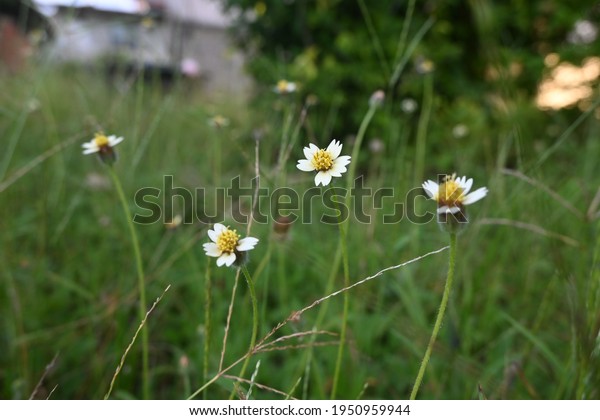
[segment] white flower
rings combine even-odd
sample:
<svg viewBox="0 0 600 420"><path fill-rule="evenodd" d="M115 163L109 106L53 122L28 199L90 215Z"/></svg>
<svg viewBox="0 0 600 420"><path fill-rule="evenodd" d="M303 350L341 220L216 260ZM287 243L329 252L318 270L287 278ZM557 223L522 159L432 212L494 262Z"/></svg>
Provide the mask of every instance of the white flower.
<svg viewBox="0 0 600 420"><path fill-rule="evenodd" d="M332 140L327 149L320 149L315 145L311 143L309 146L304 148L304 154L306 158L298 161L297 168L303 171L309 172L314 171L318 172L315 178L315 184L326 186L331 182L332 177L341 177L347 170L346 166L350 163L351 156L340 156L342 148L342 144L336 140Z"/></svg>
<svg viewBox="0 0 600 420"><path fill-rule="evenodd" d="M456 178L456 173L451 176L446 176L443 182L439 186L436 182L429 180L421 185L429 197L435 200L438 204L437 214L442 214L462 212L464 206L472 204L478 201L487 195L488 190L485 186L470 193L473 182L472 178L467 180L466 177Z"/></svg>
<svg viewBox="0 0 600 420"><path fill-rule="evenodd" d="M418 104L414 99L410 98L407 98L402 100L400 105L403 112L407 114L410 114L417 110L418 106Z"/></svg>
<svg viewBox="0 0 600 420"><path fill-rule="evenodd" d="M209 119L209 125L216 128L220 128L228 126L230 122L227 118L221 115L217 115Z"/></svg>
<svg viewBox="0 0 600 420"><path fill-rule="evenodd" d="M294 92L296 89L296 83L287 81L283 79L278 81L277 85L273 88L274 92L281 94L286 94Z"/></svg>
<svg viewBox="0 0 600 420"><path fill-rule="evenodd" d="M94 138L90 141L82 144L83 149L83 154L101 153L106 152L110 152L113 147L123 141L123 137L117 137L113 135L108 136L108 137L101 133L97 133Z"/></svg>
<svg viewBox="0 0 600 420"><path fill-rule="evenodd" d="M216 223L212 230L208 230L208 235L212 242L202 244L206 255L213 257L217 257L217 266L230 266L239 258L239 263L245 252L253 249L259 240L253 237L248 237L241 239L236 230L232 230L220 223Z"/></svg>

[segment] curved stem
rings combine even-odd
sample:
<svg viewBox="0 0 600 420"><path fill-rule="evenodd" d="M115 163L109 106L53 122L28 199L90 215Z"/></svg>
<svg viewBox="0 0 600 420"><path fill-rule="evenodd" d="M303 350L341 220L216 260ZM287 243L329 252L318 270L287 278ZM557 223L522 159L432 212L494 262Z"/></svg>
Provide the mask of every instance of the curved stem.
<svg viewBox="0 0 600 420"><path fill-rule="evenodd" d="M242 368L239 375L240 378L243 378L254 349L256 341L258 330L258 309L256 295L253 281L251 276L246 266L247 265L242 265L242 271L243 273L249 288L252 303L253 313L253 323L252 334L248 352L247 356L244 361ZM230 398L232 398L233 392Z"/></svg>
<svg viewBox="0 0 600 420"><path fill-rule="evenodd" d="M138 281L138 291L140 296L139 309L140 322L144 321L146 314L146 303L145 280L139 242L125 195L121 183L112 166L107 165L109 173L112 179L118 194L128 226L134 252ZM143 399L150 399L149 380L148 355L148 328L144 326L141 331L142 335L142 379Z"/></svg>
<svg viewBox="0 0 600 420"><path fill-rule="evenodd" d="M452 286L454 274L456 247L456 233L450 233L450 251L448 273L442 299L432 333L416 379L410 397L411 401L415 399L419 389L426 369L429 361L432 350L442 323L449 298Z"/></svg>

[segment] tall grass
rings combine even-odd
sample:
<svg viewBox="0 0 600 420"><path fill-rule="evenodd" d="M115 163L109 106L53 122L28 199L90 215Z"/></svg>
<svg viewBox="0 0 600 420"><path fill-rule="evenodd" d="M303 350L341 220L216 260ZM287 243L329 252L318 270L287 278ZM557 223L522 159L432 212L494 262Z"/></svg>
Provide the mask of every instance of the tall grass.
<svg viewBox="0 0 600 420"><path fill-rule="evenodd" d="M220 362L224 330L235 275L232 270L212 268L201 250L209 225L195 220L170 230L161 223L137 226L149 302L171 287L144 322L148 332L151 393L154 398L186 398L193 394L207 398L227 398L237 383L243 396L252 383L252 398L315 398L329 398L338 372L336 398L408 399L442 294L447 266L445 251L369 278L376 272L445 247L447 238L433 222L415 227L407 218L387 225L380 219L415 186L415 178L454 171L472 175L478 184L490 186L490 195L470 212L472 223L460 239L453 292L418 395L423 398L478 398L480 390L489 398L597 398L600 383L597 340L600 308L598 262L599 125L592 111L583 119L573 112L542 117L543 122L561 126L559 136L515 141L511 120L501 133L488 133L491 143L474 138L454 148L446 139L425 137L426 127L399 125L401 133L364 130L365 141L382 137L387 151L382 155L361 146L360 162L381 162L377 167L358 165L355 173L365 175L367 186L394 186L394 196L383 201L383 209L370 208L375 218L369 225L349 219L346 239L347 273L332 268L342 263L338 228L318 221L328 210L315 199L310 223L294 222L285 238L272 233L273 219L253 225L252 236L262 238L246 266L255 286L260 319L258 343L248 352L248 333L253 329L251 297L245 287L237 290L222 366ZM99 128L124 136L115 167L132 212L138 211L132 200L136 190L150 186L162 188L163 175L172 175L176 186L208 191L193 204L210 209L216 187L227 187L236 175L247 188L255 174L253 131L260 128L260 184L271 189L288 186L301 194L311 187L311 177L294 169L305 137L325 148L331 139L315 126L313 139L304 122L321 108L299 106L299 97L273 98L267 109L251 109L231 98L214 98L193 87L178 85L167 88L135 81L124 90L102 74L74 68L38 69L15 76L4 76L0 102L0 132L4 144L0 185L0 341L0 395L6 398L46 398L103 398L116 370L140 323L136 271L127 227L104 169L96 159L81 155L80 145ZM111 398L142 398L143 357L138 343L134 343L113 386ZM217 131L206 122L217 113L231 119L230 125ZM253 371L240 378L226 368L243 364L248 356ZM180 197L162 207L191 215ZM367 281L320 302L323 297L369 277ZM357 126L333 135L341 140L357 132ZM231 221L230 207L211 222ZM246 197L241 206L248 211L253 203ZM341 338L344 342L343 358L337 356ZM430 121L436 120L435 103L431 107ZM267 341L261 340L285 320ZM424 210L430 203L417 202L417 207ZM28 106L35 97L40 108ZM381 112L391 112L391 102Z"/></svg>

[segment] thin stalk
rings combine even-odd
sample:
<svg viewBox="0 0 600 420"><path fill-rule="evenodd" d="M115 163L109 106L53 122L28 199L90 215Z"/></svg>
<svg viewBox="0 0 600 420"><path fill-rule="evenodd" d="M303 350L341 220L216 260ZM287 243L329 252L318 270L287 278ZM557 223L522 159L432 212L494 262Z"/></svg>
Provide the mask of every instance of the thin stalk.
<svg viewBox="0 0 600 420"><path fill-rule="evenodd" d="M138 281L138 291L140 296L139 307L139 315L142 322L146 319L146 303L145 280L139 242L133 222L127 200L123 191L122 185L112 166L107 165L109 172L118 194L128 226L134 252ZM141 329L142 339L142 379L143 399L150 399L148 356L148 328L146 327Z"/></svg>
<svg viewBox="0 0 600 420"><path fill-rule="evenodd" d="M258 330L258 309L256 295L253 281L251 276L246 266L247 265L242 265L242 271L243 273L249 288L252 303L253 313L253 323L252 334L248 352L240 372L239 377L243 378L249 362L251 356L255 346ZM230 400L232 398L235 392L235 388L230 396Z"/></svg>
<svg viewBox="0 0 600 420"><path fill-rule="evenodd" d="M203 360L203 382L207 382L208 374L209 356L211 340L210 340L212 331L211 318L211 308L212 300L211 302L212 285L210 269L211 265L209 261L207 263L205 274L205 311L204 315L205 331L204 351ZM207 399L207 390L204 390L202 398Z"/></svg>
<svg viewBox="0 0 600 420"><path fill-rule="evenodd" d="M412 390L410 397L411 401L415 399L418 392L426 369L439 331L443 320L452 286L454 273L456 250L456 233L450 233L450 249L449 264L446 282L441 303L439 308L438 313L430 339Z"/></svg>
<svg viewBox="0 0 600 420"><path fill-rule="evenodd" d="M427 131L431 113L433 100L433 75L430 73L425 76L424 83L422 105L422 111L418 122L417 133L415 157L415 176L414 181L416 186L423 179L426 154L426 145Z"/></svg>
<svg viewBox="0 0 600 420"><path fill-rule="evenodd" d="M353 148L347 180L345 203L346 208L349 209L351 197L350 191L352 187L354 180L358 163L358 157L360 150L367 128L379 105L373 103L369 108L363 119L359 128ZM344 352L347 327L347 321L349 309L349 295L345 293L344 297L342 323L340 334L340 342L336 362L330 399L336 399L337 390L338 386ZM348 287L350 283L349 266L347 244L348 225L350 216L349 213L345 220L340 220L339 229L340 227L340 244L342 252L342 259L344 274L344 287ZM340 211L340 217L342 216Z"/></svg>

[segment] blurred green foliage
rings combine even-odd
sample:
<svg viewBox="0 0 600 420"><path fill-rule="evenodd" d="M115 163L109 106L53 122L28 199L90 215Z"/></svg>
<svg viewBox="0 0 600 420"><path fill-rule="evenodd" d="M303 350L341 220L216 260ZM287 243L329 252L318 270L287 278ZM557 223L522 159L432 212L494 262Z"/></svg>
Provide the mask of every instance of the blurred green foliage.
<svg viewBox="0 0 600 420"><path fill-rule="evenodd" d="M423 71L424 64L434 67L432 111L439 116L429 130L433 138L447 138L455 125L464 124L473 138L484 138L487 127L513 125L514 114L518 114L539 131L544 129L534 111L533 97L544 72L544 56L553 52L578 65L584 57L600 53L599 42L566 42L578 19L597 22L600 12L598 2L587 0L562 1L554 0L521 1L459 0L438 1L389 0L383 1L345 0L282 1L278 0L224 0L227 7L242 10L234 30L238 42L250 56L249 69L260 85L269 87L282 78L298 82L304 95L315 94L320 107L310 115L316 125L334 117L335 122L327 121L337 136L353 133L365 112L367 97L378 88L386 91L388 111L374 123L379 136L390 119L398 119L402 112L402 98L413 98L421 105L425 85ZM417 125L417 117L405 120L404 128Z"/></svg>

